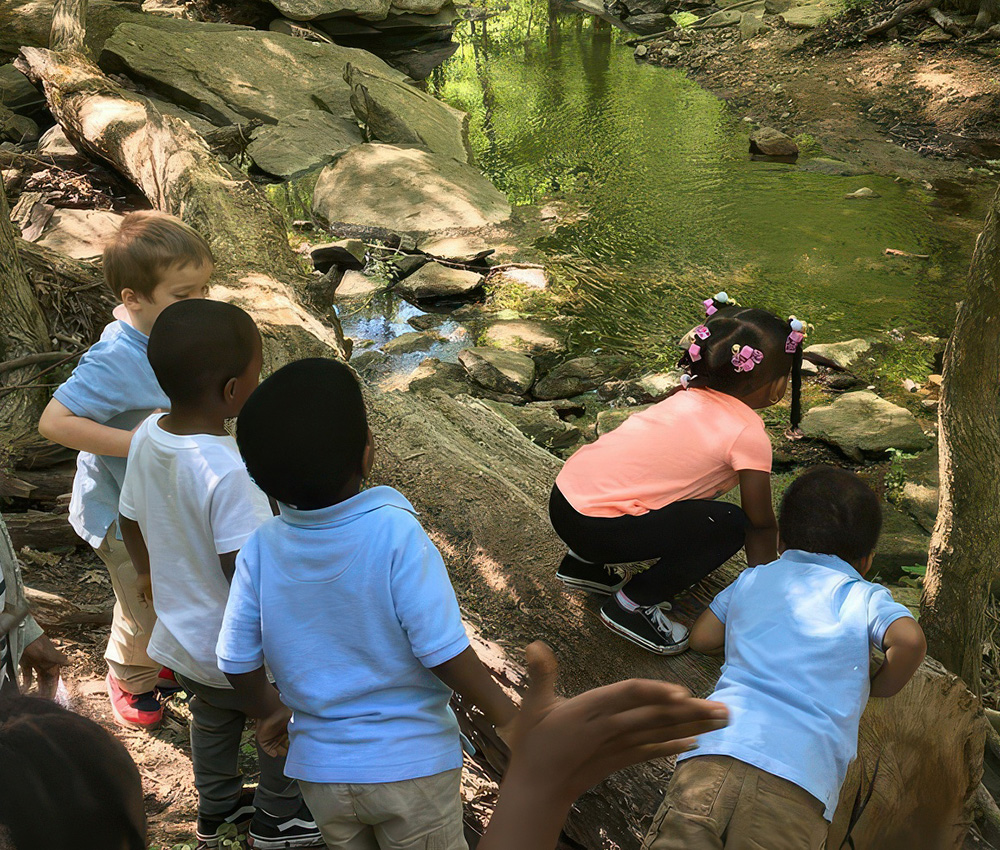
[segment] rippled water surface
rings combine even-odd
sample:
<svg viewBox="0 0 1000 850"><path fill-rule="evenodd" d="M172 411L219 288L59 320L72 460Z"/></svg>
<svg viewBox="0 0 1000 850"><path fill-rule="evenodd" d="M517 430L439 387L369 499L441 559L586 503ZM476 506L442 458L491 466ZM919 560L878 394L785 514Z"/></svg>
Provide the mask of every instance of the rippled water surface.
<svg viewBox="0 0 1000 850"><path fill-rule="evenodd" d="M590 270L572 283L580 306L579 326L597 345L658 344L665 334L687 326L696 315L696 298L726 287L743 301L809 317L817 326L816 339L832 339L900 325L946 333L971 250L972 230L953 227L946 212L931 205L934 196L922 187L873 176L845 177L803 172L797 165L751 161L748 155L748 126L728 106L676 71L636 63L621 33L588 16L550 12L544 1L513 0L511 8L487 21L465 22L460 28L461 49L431 80L436 94L471 114L471 136L478 164L516 205L537 205L560 199L584 210L587 216L552 226L537 244L553 257L569 254ZM866 185L882 195L876 200L844 200L844 195ZM931 255L926 261L887 257L886 248Z"/></svg>

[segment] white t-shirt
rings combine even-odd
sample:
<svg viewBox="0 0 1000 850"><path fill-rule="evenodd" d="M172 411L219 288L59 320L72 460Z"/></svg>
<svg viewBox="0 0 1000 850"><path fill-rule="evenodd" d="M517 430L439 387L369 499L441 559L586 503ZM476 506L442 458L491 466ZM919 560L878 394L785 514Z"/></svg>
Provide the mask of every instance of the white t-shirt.
<svg viewBox="0 0 1000 850"><path fill-rule="evenodd" d="M239 550L256 528L272 516L267 498L251 481L232 437L207 435L173 435L157 425L163 414L147 417L132 439L120 503L121 515L138 523L148 548L156 621L148 649L149 657L190 679L213 687L230 687L217 665L215 650L230 589L217 555Z"/></svg>

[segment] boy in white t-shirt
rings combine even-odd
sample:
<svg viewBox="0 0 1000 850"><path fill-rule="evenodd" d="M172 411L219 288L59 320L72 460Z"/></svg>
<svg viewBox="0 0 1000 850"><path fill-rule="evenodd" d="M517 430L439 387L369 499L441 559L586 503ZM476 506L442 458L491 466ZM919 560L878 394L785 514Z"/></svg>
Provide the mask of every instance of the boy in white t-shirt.
<svg viewBox="0 0 1000 850"><path fill-rule="evenodd" d="M198 848L218 846L220 829L229 823L248 830L256 849L320 847L320 836L294 782L284 776L284 760L258 748L261 780L252 804L243 794L243 781L238 766L241 738L247 717L245 704L218 669L215 652L238 551L256 528L271 516L268 500L252 483L233 439L225 430L225 420L235 417L258 382L262 362L261 339L252 318L234 305L210 301L185 301L164 309L150 333L147 357L170 403L170 413L154 415L142 422L132 439L120 503L120 529L137 573L140 598L154 607L157 617L148 648L150 657L172 669L190 697L192 760L199 797ZM274 688L267 693L270 711L284 712Z"/></svg>

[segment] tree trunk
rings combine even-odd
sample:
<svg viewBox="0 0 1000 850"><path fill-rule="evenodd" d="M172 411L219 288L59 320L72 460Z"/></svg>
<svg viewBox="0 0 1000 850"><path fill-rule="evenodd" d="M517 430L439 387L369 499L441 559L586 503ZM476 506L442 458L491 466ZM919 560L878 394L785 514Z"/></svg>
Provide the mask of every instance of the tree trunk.
<svg viewBox="0 0 1000 850"><path fill-rule="evenodd" d="M86 27L87 0L56 0L53 11L52 27L49 42L50 49L57 51L70 51L82 53L84 49L84 42Z"/></svg>
<svg viewBox="0 0 1000 850"><path fill-rule="evenodd" d="M932 538L922 601L921 622L928 639L929 651L950 670L962 677L975 694L980 692L985 610L1000 561L1000 409L997 392L1000 387L1000 191L993 200L972 259L966 294L945 352L939 418L940 507Z"/></svg>
<svg viewBox="0 0 1000 850"><path fill-rule="evenodd" d="M48 330L15 246L15 238L5 191L0 177L0 361L6 361L49 350ZM45 389L12 389L24 385L31 385L39 367L34 364L0 374L0 439L7 446L15 445L25 437L35 432L39 416L48 396Z"/></svg>
<svg viewBox="0 0 1000 850"><path fill-rule="evenodd" d="M429 396L368 391L369 417L377 442L376 480L397 487L412 500L445 559L469 625L489 642L484 659L506 684L519 688L524 678L518 662L522 646L539 637L549 641L561 659L563 688L575 692L631 676L677 679L700 695L709 692L718 675L718 661L692 652L669 658L657 657L611 635L598 619L598 599L564 591L552 575L564 550L549 526L545 504L561 463L481 402L436 392ZM52 111L74 141L128 175L163 208L176 211L205 234L221 258L224 283L215 293L246 307L259 321L272 364L304 356L337 353L335 336L298 305L286 284L300 280L278 217L243 179L224 172L188 127L148 111L84 62L38 50L25 50L23 64L31 77L43 82ZM982 732L986 722L979 706L962 686L928 665L924 673L893 700L877 701L862 723L861 738L864 752L889 752L896 767L881 774L873 801L854 832L857 850L881 850L877 836L901 834L909 827L901 822L923 799L947 799L934 824L956 836L967 822L982 769ZM566 833L585 847L635 850L664 792L672 766L664 760L619 773L583 797L570 816ZM736 565L721 569L676 604L677 615L688 623L735 574ZM466 713L462 721L489 750L490 735L475 713ZM945 762L957 780L945 788L922 767ZM948 717L949 735L937 729L940 716ZM873 709L888 721L873 725ZM940 694L928 700L926 682Z"/></svg>

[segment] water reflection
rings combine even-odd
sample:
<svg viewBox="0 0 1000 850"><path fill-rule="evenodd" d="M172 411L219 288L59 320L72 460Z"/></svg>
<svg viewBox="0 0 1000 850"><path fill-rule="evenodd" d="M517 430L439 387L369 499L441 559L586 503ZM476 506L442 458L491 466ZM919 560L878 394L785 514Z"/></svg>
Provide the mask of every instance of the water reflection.
<svg viewBox="0 0 1000 850"><path fill-rule="evenodd" d="M471 115L472 140L479 165L516 205L537 204L552 198L567 199L590 214L554 224L538 244L553 256L577 257L584 271L570 274L579 305L578 336L597 346L640 348L659 345L695 317L694 298L724 286L737 290L745 301L812 318L817 324L817 338L827 339L904 325L946 333L971 249L971 238L951 228L923 190L874 176L839 177L803 172L797 166L749 161L747 126L726 105L677 72L636 63L620 32L589 16L563 12L542 0L510 0L510 9L486 20L465 22L456 34L461 49L430 80L435 93ZM884 256L885 247L931 255L929 260L908 261ZM876 200L844 200L844 194L869 185L882 197Z"/></svg>

